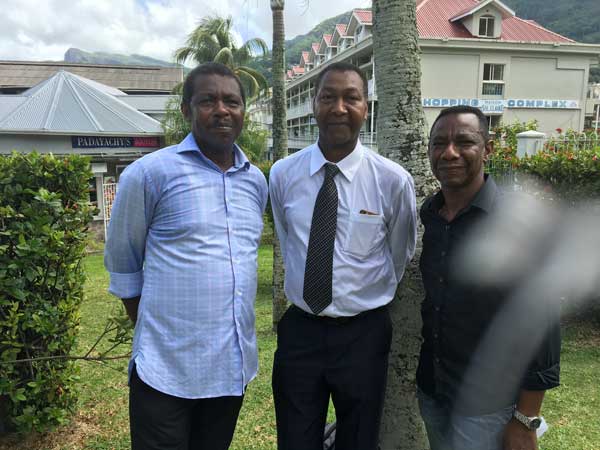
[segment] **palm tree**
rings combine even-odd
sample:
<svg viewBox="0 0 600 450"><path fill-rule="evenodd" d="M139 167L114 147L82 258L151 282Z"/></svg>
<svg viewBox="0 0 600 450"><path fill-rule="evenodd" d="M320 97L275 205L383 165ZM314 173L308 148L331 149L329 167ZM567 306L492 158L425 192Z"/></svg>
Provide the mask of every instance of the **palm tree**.
<svg viewBox="0 0 600 450"><path fill-rule="evenodd" d="M185 46L176 50L174 54L175 60L182 64L190 59L199 64L207 62L219 62L228 66L238 75L247 93L248 97L252 98L268 88L268 82L260 72L245 65L249 62L252 57L259 54L268 54L268 47L264 40L256 37L245 42L238 48L235 43L232 32L233 21L231 17L224 18L216 16L203 18L199 24L188 37Z"/></svg>
<svg viewBox="0 0 600 450"><path fill-rule="evenodd" d="M418 205L434 190L435 181L430 171L426 145L425 121L421 103L420 79L421 75L415 0L373 0L373 44L378 101L377 144L379 153L386 155L406 168L414 177ZM419 244L417 254L407 269L397 292L397 299L390 305L394 328L387 389L380 440L381 449L422 450L428 448L415 397L415 376L420 344L420 305L424 295L418 264L421 249Z"/></svg>
<svg viewBox="0 0 600 450"><path fill-rule="evenodd" d="M273 161L277 160L287 156L287 131L285 85L285 33L283 12L284 8L284 0L270 0L273 22L272 65L273 88L272 97L272 115ZM277 324L285 311L287 305L283 289L284 279L284 270L279 241L275 238L273 246L273 327L275 331Z"/></svg>

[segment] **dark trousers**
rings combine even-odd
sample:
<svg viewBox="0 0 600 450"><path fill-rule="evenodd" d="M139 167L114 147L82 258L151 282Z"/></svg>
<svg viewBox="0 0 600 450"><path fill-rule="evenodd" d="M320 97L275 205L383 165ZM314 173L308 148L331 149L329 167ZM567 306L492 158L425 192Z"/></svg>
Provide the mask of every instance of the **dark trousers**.
<svg viewBox="0 0 600 450"><path fill-rule="evenodd" d="M227 450L231 442L244 396L232 396L202 399L184 399L162 393L145 384L138 376L134 366L130 382L130 396L129 401L132 450Z"/></svg>
<svg viewBox="0 0 600 450"><path fill-rule="evenodd" d="M312 316L292 305L278 324L278 346L275 354L272 381L276 414L279 450L321 450L323 446L323 434L330 395L335 408L337 422L336 437L336 450L374 450L378 448L378 435L385 391L392 326L387 306L361 314L346 321L329 320Z"/></svg>

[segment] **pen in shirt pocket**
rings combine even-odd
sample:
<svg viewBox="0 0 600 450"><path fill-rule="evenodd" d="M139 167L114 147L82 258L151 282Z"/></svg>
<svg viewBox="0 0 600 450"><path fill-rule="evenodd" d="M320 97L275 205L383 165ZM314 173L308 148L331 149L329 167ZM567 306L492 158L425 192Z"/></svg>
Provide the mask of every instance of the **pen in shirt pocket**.
<svg viewBox="0 0 600 450"><path fill-rule="evenodd" d="M376 216L374 215L379 215L379 214L363 209L362 208L359 212L359 214L364 215L371 215Z"/></svg>

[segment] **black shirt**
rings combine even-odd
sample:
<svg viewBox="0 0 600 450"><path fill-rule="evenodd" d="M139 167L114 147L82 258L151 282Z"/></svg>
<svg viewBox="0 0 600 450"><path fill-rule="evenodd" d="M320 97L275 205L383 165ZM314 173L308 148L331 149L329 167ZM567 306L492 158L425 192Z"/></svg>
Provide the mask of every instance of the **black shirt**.
<svg viewBox="0 0 600 450"><path fill-rule="evenodd" d="M525 361L520 370L506 363L503 367L496 367L493 355L482 357L476 351L491 323L510 298L514 286L484 286L468 282L468 277L457 278L452 268L453 258L470 231L496 207L503 196L491 177L486 177L486 182L468 207L461 211L451 222L447 222L438 212L445 202L441 192L427 199L421 209L421 218L424 226L423 247L420 264L426 296L422 305L423 339L417 376L417 383L421 390L441 403L463 414L472 415L491 413L514 403L520 389L543 390L559 386L560 330L557 310L548 315L547 331L542 336L542 342L530 361ZM485 377L470 376L473 365L490 366L480 368ZM504 331L509 334L515 330L501 328L500 346Z"/></svg>

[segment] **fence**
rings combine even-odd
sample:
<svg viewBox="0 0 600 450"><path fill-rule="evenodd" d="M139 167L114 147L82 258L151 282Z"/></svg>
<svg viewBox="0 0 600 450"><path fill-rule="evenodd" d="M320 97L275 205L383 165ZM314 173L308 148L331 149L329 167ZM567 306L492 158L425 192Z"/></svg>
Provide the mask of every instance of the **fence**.
<svg viewBox="0 0 600 450"><path fill-rule="evenodd" d="M117 183L106 183L102 185L102 199L104 222L104 236L106 241L108 226L110 219L111 212L113 203L116 195L117 187Z"/></svg>
<svg viewBox="0 0 600 450"><path fill-rule="evenodd" d="M564 151L569 150L573 151L586 150L592 150L600 148L600 135L593 133L576 133L572 134L561 135L558 137L551 137L547 139L544 144L544 148L556 151Z"/></svg>

